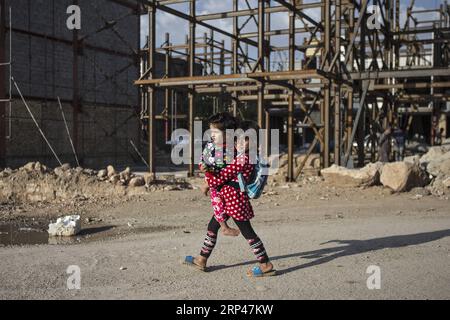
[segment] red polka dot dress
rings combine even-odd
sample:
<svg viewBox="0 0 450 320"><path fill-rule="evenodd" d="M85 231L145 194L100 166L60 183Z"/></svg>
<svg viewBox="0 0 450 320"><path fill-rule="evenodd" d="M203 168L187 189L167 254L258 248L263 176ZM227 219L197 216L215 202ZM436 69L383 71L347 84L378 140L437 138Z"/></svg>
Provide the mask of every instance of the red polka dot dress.
<svg viewBox="0 0 450 320"><path fill-rule="evenodd" d="M248 181L254 169L254 165L250 164L249 158L248 154L240 154L235 158L233 162L219 172L215 173L207 172L205 176L209 186L212 188L216 188L223 186L220 192L224 202L225 214L238 221L250 221L254 216L254 212L247 194L242 192L237 188L224 184L230 181L238 182L238 174L241 172L247 182Z"/></svg>

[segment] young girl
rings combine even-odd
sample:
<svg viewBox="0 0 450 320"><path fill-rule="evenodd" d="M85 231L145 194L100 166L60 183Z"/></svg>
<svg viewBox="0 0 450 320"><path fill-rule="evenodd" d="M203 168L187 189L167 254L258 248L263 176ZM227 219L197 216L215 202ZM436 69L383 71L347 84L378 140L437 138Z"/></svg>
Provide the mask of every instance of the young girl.
<svg viewBox="0 0 450 320"><path fill-rule="evenodd" d="M202 154L202 157L199 165L200 170L206 173L212 173L216 174L223 170L234 156L234 153L231 157L227 155L225 139L227 129L236 129L236 121L234 117L227 113L220 113L213 116L209 119L209 123L212 141L207 144ZM208 185L207 180L202 187L202 191L206 196L209 190L215 219L220 225L223 235L228 236L237 236L241 233L239 230L229 227L227 223L228 218L224 210L224 203L221 195L215 188Z"/></svg>
<svg viewBox="0 0 450 320"><path fill-rule="evenodd" d="M248 276L259 277L271 276L276 275L276 271L269 258L262 241L257 235L253 229L250 220L255 216L247 194L242 192L237 188L227 183L231 182L238 183L238 174L241 172L247 183L255 167L250 163L249 154L249 142L247 137L242 143L238 144L238 153L233 162L218 173L209 172L205 173L208 184L212 187L220 188L220 193L224 200L224 204L225 212L228 217L232 217L244 237L248 242L260 265L247 272ZM214 218L210 222L205 240L199 256L195 257L189 256L185 257L185 263L206 272L207 262L216 244L218 232L221 226ZM245 132L251 129L259 130L259 128L254 122L245 121L241 123L240 128Z"/></svg>

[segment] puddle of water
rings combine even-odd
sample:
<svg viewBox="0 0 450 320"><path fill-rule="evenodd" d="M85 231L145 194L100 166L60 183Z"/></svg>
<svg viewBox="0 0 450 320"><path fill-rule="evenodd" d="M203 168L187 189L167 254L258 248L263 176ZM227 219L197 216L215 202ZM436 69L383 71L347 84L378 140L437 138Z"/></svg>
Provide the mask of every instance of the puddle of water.
<svg viewBox="0 0 450 320"><path fill-rule="evenodd" d="M99 226L83 228L80 233L80 234L74 237L50 237L45 229L37 227L18 226L17 224L0 224L0 246L42 245L60 245L77 244L83 242L107 239L122 235L131 234L161 232L171 230L176 228L169 226L148 226L129 229L123 228L117 228L114 226Z"/></svg>
<svg viewBox="0 0 450 320"><path fill-rule="evenodd" d="M48 233L36 228L29 228L21 227L10 224L11 225L0 225L0 244L5 246L22 245L48 244L49 240Z"/></svg>
<svg viewBox="0 0 450 320"><path fill-rule="evenodd" d="M30 227L21 227L16 225L10 224L6 225L0 225L0 246L9 246L32 245L40 245L47 244L54 245L69 244L73 244L80 243L84 235L77 237L49 237L47 231L42 229ZM85 238L87 233L84 233Z"/></svg>

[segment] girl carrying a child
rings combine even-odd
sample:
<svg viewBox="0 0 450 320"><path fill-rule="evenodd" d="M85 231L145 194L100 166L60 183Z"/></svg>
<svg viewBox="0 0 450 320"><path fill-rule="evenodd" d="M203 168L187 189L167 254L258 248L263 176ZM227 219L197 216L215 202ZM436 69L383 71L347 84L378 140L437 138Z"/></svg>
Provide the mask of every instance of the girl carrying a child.
<svg viewBox="0 0 450 320"><path fill-rule="evenodd" d="M277 273L269 258L262 241L255 232L250 222L254 216L254 212L247 194L243 192L237 186L239 173L243 176L245 181L248 182L254 170L254 164L250 163L249 148L250 142L248 136L243 139L238 139L238 143L236 149L236 155L231 163L227 163L221 170L205 170L205 178L210 190L214 190L220 198L222 204L221 215L225 222L231 218L238 227L241 233L247 241L259 264L247 273L249 276L258 277L272 276ZM197 257L187 256L184 263L206 272L207 263L215 247L217 240L219 231L223 225L214 215L208 226L206 236L200 253ZM211 129L215 129L213 141L223 142L226 134L227 122L232 116L228 114L226 116L222 115L213 117L216 120L211 123ZM259 128L253 121L244 121L237 127L245 132L249 130L255 130L258 134ZM204 186L203 190L206 194L208 189Z"/></svg>

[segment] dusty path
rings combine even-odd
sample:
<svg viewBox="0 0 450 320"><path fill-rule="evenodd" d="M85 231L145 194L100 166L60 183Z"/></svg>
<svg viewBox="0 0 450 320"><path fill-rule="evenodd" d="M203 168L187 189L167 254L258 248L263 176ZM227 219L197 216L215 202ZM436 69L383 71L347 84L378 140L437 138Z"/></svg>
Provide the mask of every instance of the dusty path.
<svg viewBox="0 0 450 320"><path fill-rule="evenodd" d="M325 298L338 299L360 298L379 299L390 298L411 299L450 299L450 201L427 196L417 200L415 194L390 195L382 189L336 191L321 188L322 195L315 190L277 189L274 194L255 203L257 217L254 221L255 227L281 273L279 277L263 279L248 279L244 273L255 263L244 239L221 238L211 261L211 273L202 273L179 264L185 254L196 254L203 239L209 211L207 198L201 198L195 190L167 194L151 195L143 201L124 203L112 209L97 210L88 214L105 217L104 223L122 226L131 220L143 232L102 240L82 243L77 245L55 246L48 245L0 248L0 299L55 299L59 298L118 299L307 299ZM67 277L66 270L69 265L78 265L81 270L81 291L68 291L66 285ZM366 270L371 264L381 267L381 290L368 290Z"/></svg>

